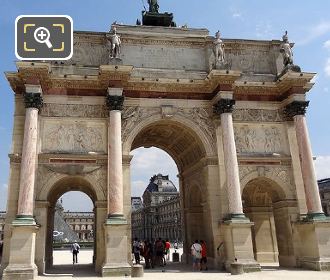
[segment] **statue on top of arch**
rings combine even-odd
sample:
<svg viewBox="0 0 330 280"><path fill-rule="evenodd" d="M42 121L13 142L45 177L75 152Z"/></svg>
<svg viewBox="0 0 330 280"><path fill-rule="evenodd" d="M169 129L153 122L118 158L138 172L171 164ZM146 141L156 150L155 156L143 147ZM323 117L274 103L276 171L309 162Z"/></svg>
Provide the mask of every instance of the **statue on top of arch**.
<svg viewBox="0 0 330 280"><path fill-rule="evenodd" d="M152 13L159 13L159 5L157 0L148 0L149 8L149 12Z"/></svg>
<svg viewBox="0 0 330 280"><path fill-rule="evenodd" d="M213 53L215 57L214 68L217 69L229 69L229 64L226 62L225 57L225 46L222 39L221 38L221 34L219 30L218 30L215 35L215 38L213 42Z"/></svg>
<svg viewBox="0 0 330 280"><path fill-rule="evenodd" d="M282 54L284 68L281 74L282 75L288 70L290 70L296 72L301 72L301 70L299 66L293 64L293 54L292 49L294 45L294 43L290 43L288 37L288 33L286 30L285 33L282 37L282 43L280 49L280 51Z"/></svg>

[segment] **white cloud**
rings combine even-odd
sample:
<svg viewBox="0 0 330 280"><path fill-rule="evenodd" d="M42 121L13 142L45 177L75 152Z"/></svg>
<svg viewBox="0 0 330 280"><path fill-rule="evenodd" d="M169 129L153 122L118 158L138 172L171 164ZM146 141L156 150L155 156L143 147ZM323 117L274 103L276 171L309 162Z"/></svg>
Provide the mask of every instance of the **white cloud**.
<svg viewBox="0 0 330 280"><path fill-rule="evenodd" d="M135 181L132 181L131 184L132 191L131 192L131 196L141 196L149 183L149 181L146 181L139 180Z"/></svg>
<svg viewBox="0 0 330 280"><path fill-rule="evenodd" d="M274 36L273 30L275 30L270 22L259 22L256 26L255 31L256 37L260 38L261 39L273 38Z"/></svg>
<svg viewBox="0 0 330 280"><path fill-rule="evenodd" d="M238 12L234 12L232 15L233 18L242 18L242 14Z"/></svg>
<svg viewBox="0 0 330 280"><path fill-rule="evenodd" d="M301 40L297 40L297 45L303 45L307 44L320 37L321 36L325 35L326 33L330 32L330 21L322 21L315 25L308 28L304 28L304 33ZM307 33L306 31L307 29Z"/></svg>
<svg viewBox="0 0 330 280"><path fill-rule="evenodd" d="M325 65L324 69L325 73L329 78L330 76L330 58L328 58Z"/></svg>
<svg viewBox="0 0 330 280"><path fill-rule="evenodd" d="M8 189L8 184L5 183L1 186L5 189Z"/></svg>
<svg viewBox="0 0 330 280"><path fill-rule="evenodd" d="M330 156L317 156L316 160L314 162L317 178L318 180L328 178L330 178Z"/></svg>
<svg viewBox="0 0 330 280"><path fill-rule="evenodd" d="M330 50L330 40L326 40L328 41L325 41L323 45L324 47L325 48L329 50Z"/></svg>

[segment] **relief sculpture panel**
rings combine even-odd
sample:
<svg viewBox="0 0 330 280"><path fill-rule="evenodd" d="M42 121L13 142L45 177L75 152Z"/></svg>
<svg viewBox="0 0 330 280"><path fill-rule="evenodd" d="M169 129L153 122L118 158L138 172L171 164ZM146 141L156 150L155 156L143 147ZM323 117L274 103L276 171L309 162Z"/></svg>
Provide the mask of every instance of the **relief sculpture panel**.
<svg viewBox="0 0 330 280"><path fill-rule="evenodd" d="M107 129L105 122L69 121L45 120L43 125L42 140L42 152L65 153L86 153L91 152L106 153L107 141L106 133Z"/></svg>
<svg viewBox="0 0 330 280"><path fill-rule="evenodd" d="M241 125L235 125L235 136L236 148L238 153L267 153L289 154L288 142L286 133L285 132L285 128L281 125L270 125L272 126L264 125L255 126Z"/></svg>

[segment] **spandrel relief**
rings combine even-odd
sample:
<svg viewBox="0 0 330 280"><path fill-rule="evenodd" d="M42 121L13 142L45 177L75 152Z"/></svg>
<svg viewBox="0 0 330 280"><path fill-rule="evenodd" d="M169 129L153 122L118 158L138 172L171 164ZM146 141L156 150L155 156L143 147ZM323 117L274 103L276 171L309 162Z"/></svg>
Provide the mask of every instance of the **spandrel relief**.
<svg viewBox="0 0 330 280"><path fill-rule="evenodd" d="M53 121L45 124L43 132L43 149L42 147L43 152L66 153L86 153L91 152L106 153L106 128L104 124L92 124L85 122L78 121L74 122L58 123Z"/></svg>
<svg viewBox="0 0 330 280"><path fill-rule="evenodd" d="M236 148L238 153L263 153L270 154L268 153L288 154L287 139L284 130L283 126L266 126L262 125L260 126L236 125L235 128L235 138Z"/></svg>

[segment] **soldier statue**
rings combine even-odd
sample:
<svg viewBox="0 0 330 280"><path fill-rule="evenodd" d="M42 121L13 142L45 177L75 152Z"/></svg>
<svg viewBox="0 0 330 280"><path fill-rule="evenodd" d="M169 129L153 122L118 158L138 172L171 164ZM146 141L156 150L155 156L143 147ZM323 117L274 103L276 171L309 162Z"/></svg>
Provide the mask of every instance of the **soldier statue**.
<svg viewBox="0 0 330 280"><path fill-rule="evenodd" d="M113 27L111 29L109 32L108 38L110 46L110 59L115 58L119 58L119 57L121 50L121 42L120 37L116 32L116 27L111 26Z"/></svg>
<svg viewBox="0 0 330 280"><path fill-rule="evenodd" d="M292 50L293 44L291 43L289 43L288 37L288 33L286 30L285 33L282 38L283 40L282 45L281 43L281 48L280 50L282 54L284 67L286 67L290 65L293 65L293 54Z"/></svg>
<svg viewBox="0 0 330 280"><path fill-rule="evenodd" d="M149 8L149 12L152 13L159 13L159 5L157 0L148 0Z"/></svg>
<svg viewBox="0 0 330 280"><path fill-rule="evenodd" d="M220 31L217 31L215 35L215 39L213 42L214 45L213 50L215 58L215 64L224 64L225 62L224 46L223 42L220 37Z"/></svg>

